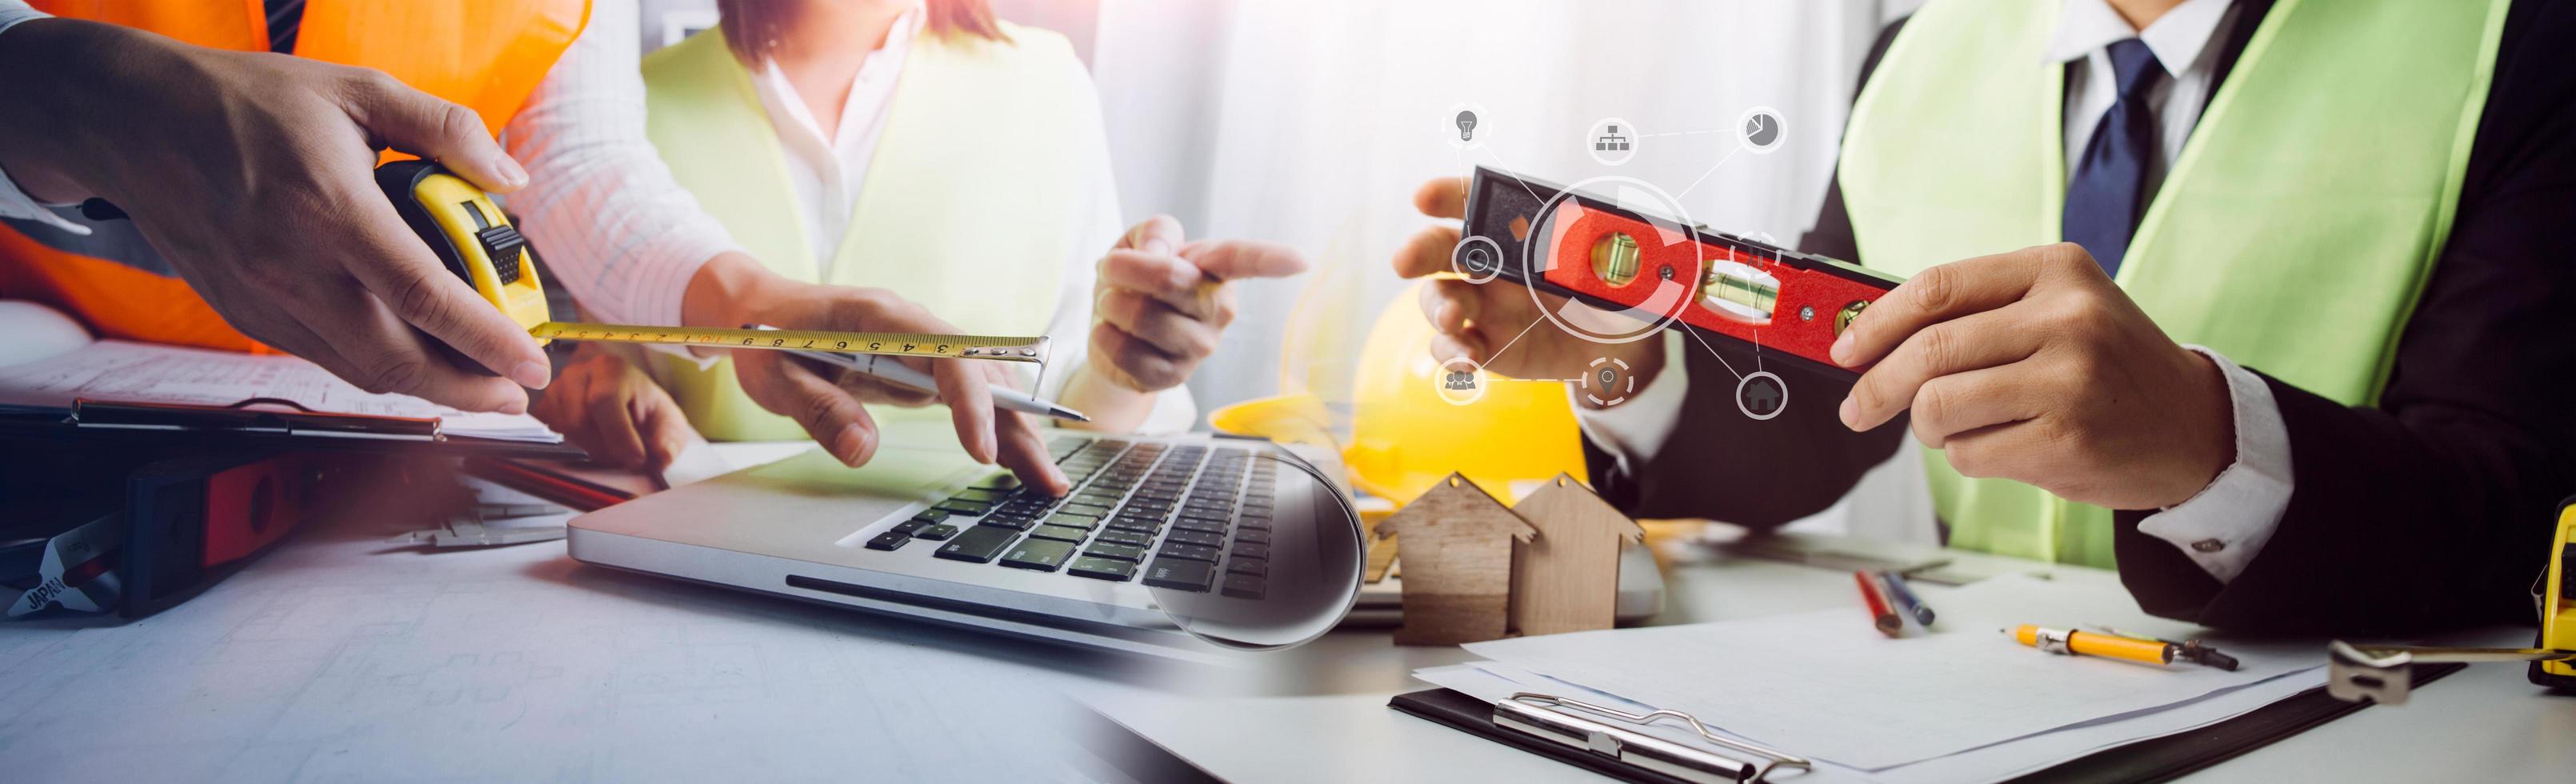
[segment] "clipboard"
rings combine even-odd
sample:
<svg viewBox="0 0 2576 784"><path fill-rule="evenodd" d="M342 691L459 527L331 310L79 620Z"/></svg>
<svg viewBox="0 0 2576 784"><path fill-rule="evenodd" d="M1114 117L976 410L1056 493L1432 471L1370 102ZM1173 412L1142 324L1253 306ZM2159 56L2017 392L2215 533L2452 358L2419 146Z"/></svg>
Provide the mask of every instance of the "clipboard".
<svg viewBox="0 0 2576 784"><path fill-rule="evenodd" d="M442 431L439 419L315 411L288 399L252 398L221 406L97 400L76 399L70 407L0 406L0 439L202 445L207 448L258 447L382 452L393 451L583 459L587 454L571 444L453 436Z"/></svg>
<svg viewBox="0 0 2576 784"><path fill-rule="evenodd" d="M1761 755L1742 748L1731 749L1713 744L1696 751L1745 764L1730 771L1712 768L1679 770L1649 761L1656 755L1647 748L1625 745L1618 734L1578 744L1526 728L1529 711L1550 711L1575 720L1566 726L1602 725L1627 733L1618 725L1638 723L1579 709L1570 713L1528 698L1503 707L1447 688L1395 695L1388 707L1476 736L1628 782L1643 784L1697 784L1730 781L1746 784L1763 781L1770 772L1804 760L1780 752L1752 747L1776 757L1768 767L1755 767ZM2010 779L2025 784L2054 784L2058 782L2162 782L2183 776L2367 707L2367 703L2353 703L2335 699L2323 685L2212 725L2111 747ZM2415 664L2411 680L2418 685L2463 669L2462 664ZM1572 701L1526 692L1514 698L1536 697L1563 703ZM1659 712L1688 719L1687 714Z"/></svg>

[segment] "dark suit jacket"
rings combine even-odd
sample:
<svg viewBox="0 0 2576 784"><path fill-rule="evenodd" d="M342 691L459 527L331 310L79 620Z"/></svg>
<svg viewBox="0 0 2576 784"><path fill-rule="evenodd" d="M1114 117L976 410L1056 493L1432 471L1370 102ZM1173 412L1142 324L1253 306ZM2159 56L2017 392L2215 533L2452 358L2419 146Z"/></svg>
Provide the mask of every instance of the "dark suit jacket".
<svg viewBox="0 0 2576 784"><path fill-rule="evenodd" d="M2145 610L2210 625L2296 633L2392 633L2535 619L2527 590L2545 565L2558 500L2576 492L2576 6L2548 0L2522 0L2508 14L2488 102L2473 143L2455 226L2416 312L2400 337L2393 374L2378 407L2347 407L2268 377L2292 444L2294 492L2276 532L2242 575L2222 586L2172 544L2137 531L2145 510L2116 514L2115 549L2123 579ZM1695 384L1673 434L1656 458L1622 476L1600 446L1585 444L1596 488L1621 508L1641 516L1702 516L1764 528L1829 506L1905 438L1905 418L1860 435L1844 430L1833 412L1848 387L1821 375L1788 376L1794 403L1777 419L1756 423L1737 414L1729 385ZM1861 263L1837 184L1802 249ZM2221 83L2272 2L2241 0L2246 6L2221 52ZM1728 377L1707 351L1692 349L1683 369L1697 379ZM1897 28L1883 33L1863 68L1865 85ZM2367 89L2318 73L2318 89ZM1748 352L1718 344L1740 366Z"/></svg>

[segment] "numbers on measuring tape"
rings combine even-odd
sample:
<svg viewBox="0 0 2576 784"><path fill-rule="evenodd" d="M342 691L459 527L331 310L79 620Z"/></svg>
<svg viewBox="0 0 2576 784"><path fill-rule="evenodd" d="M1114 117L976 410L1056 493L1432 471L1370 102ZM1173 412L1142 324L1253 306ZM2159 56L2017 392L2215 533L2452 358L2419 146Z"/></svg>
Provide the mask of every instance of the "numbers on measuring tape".
<svg viewBox="0 0 2576 784"><path fill-rule="evenodd" d="M956 335L927 335L896 333L860 333L794 330L701 328L678 329L547 321L528 330L536 338L692 345L718 345L749 349L808 350L937 358L985 358L1027 362L1043 362L1046 338Z"/></svg>

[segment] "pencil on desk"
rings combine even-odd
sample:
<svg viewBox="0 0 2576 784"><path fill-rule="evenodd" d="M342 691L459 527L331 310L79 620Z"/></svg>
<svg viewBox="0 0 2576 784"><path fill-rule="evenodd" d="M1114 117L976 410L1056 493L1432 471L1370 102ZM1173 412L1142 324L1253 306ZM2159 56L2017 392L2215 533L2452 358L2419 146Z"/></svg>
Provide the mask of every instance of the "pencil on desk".
<svg viewBox="0 0 2576 784"><path fill-rule="evenodd" d="M1890 598L1902 613L1912 616L1922 625L1927 628L1935 621L1935 612L1913 592L1910 586L1900 573L1893 570L1880 572Z"/></svg>
<svg viewBox="0 0 2576 784"><path fill-rule="evenodd" d="M1852 573L1864 600L1865 607L1872 616L1876 628L1888 637L1897 637L1902 628L1902 620L1894 611L1878 586L1870 572L1863 570Z"/></svg>

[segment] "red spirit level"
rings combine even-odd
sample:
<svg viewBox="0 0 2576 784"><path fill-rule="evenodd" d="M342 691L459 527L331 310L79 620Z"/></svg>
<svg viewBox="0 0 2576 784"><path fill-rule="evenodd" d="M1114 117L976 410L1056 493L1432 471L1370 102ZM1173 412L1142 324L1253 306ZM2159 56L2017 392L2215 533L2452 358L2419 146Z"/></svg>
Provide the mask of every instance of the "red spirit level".
<svg viewBox="0 0 2576 784"><path fill-rule="evenodd" d="M1902 279L1853 265L1679 222L1610 198L1478 166L1468 192L1465 230L1453 260L1458 271L1472 280L1499 278L1574 301L1550 315L1559 327L1611 343L1632 338L1636 321L1661 327L1683 327L1749 344L1761 352L1848 381L1858 372L1833 364L1827 352L1837 336L1868 304L1902 283ZM1604 319L1610 313L1627 318L1626 322Z"/></svg>

